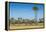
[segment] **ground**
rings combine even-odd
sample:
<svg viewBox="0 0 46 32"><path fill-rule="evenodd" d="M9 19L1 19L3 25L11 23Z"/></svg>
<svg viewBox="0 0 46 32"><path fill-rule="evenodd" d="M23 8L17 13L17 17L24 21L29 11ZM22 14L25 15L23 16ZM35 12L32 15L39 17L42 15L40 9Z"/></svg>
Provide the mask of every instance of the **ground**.
<svg viewBox="0 0 46 32"><path fill-rule="evenodd" d="M29 25L19 24L14 25L16 24L10 24L10 29L27 29L38 28L43 28L43 26L44 28L43 23L38 23L37 25L31 24L33 25Z"/></svg>

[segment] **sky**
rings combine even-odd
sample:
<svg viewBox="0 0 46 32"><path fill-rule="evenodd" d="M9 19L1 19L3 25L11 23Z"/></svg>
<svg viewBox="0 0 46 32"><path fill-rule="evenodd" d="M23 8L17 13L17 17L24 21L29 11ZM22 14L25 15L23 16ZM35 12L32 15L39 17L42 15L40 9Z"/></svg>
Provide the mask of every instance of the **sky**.
<svg viewBox="0 0 46 32"><path fill-rule="evenodd" d="M43 18L43 14L44 8L43 10L44 6L43 4L36 4L36 5L32 3L31 4L27 4L15 3L10 3L10 18L14 17L12 18L17 19L19 18L17 17L25 19L34 19L35 17L34 11L33 8L35 5L38 9L37 12L37 21L39 18Z"/></svg>

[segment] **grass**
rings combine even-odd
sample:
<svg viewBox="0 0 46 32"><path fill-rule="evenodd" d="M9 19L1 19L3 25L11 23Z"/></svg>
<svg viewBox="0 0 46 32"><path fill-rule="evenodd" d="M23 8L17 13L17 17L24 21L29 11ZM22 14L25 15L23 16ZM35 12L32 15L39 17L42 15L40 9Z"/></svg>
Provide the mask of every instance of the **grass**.
<svg viewBox="0 0 46 32"><path fill-rule="evenodd" d="M16 24L10 24L10 29L27 29L38 28L43 28L43 26L44 28L43 23L39 23L36 25L33 23L34 24L30 25L18 24L14 25Z"/></svg>

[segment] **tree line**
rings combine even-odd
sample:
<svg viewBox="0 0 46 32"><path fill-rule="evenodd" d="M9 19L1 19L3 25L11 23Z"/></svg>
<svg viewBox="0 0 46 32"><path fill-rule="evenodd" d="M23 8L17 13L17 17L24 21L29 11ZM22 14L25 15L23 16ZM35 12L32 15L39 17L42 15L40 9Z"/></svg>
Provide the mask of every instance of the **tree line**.
<svg viewBox="0 0 46 32"><path fill-rule="evenodd" d="M29 24L36 23L36 22L36 21L27 19L18 18L17 20L13 18L9 19L10 23L15 24ZM43 23L44 23L44 19L42 17L40 20L39 18L39 22L38 20L37 23Z"/></svg>

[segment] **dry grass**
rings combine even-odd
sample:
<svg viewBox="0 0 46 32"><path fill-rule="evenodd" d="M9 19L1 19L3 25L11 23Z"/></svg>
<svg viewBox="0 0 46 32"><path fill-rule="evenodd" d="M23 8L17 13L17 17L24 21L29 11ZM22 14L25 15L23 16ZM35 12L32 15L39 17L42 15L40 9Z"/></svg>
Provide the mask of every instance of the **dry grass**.
<svg viewBox="0 0 46 32"><path fill-rule="evenodd" d="M26 29L30 28L28 29L35 28L43 28L43 23L38 23L38 25L32 24L33 25L29 25L19 24L14 25L12 24L10 25L10 29L24 29L28 28Z"/></svg>

